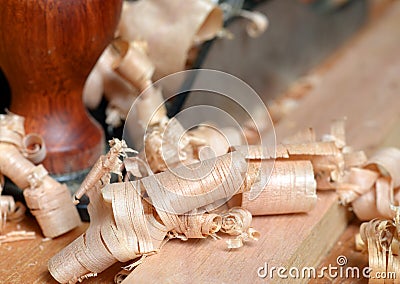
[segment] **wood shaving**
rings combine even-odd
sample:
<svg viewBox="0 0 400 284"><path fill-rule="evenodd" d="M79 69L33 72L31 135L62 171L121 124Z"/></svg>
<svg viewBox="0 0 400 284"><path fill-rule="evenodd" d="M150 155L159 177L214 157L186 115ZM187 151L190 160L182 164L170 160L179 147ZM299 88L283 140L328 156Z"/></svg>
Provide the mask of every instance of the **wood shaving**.
<svg viewBox="0 0 400 284"><path fill-rule="evenodd" d="M42 160L44 156L43 152L45 149L42 139L36 135L25 136L24 127L23 128L24 119L17 115L10 113L6 115L0 115L0 151L2 154L0 157L0 173L10 178L17 186L23 190L24 195L27 205L37 220L41 228L44 235L48 237L55 237L65 233L78 226L81 222L77 211L71 200L71 196L67 187L59 183L49 176L45 168L41 165L35 166L27 157L34 161L38 161ZM2 216L7 213L10 218L22 216L24 208L18 203L14 204L10 199L6 199L9 208L5 209L2 205L1 212ZM7 197L1 196L2 200Z"/></svg>
<svg viewBox="0 0 400 284"><path fill-rule="evenodd" d="M78 277L78 282L80 283L84 281L84 280L92 277L96 277L97 275L97 273L89 273L85 275L84 275L79 278Z"/></svg>
<svg viewBox="0 0 400 284"><path fill-rule="evenodd" d="M320 79L318 75L313 74L299 79L294 82L288 89L286 92L280 95L276 99L271 102L268 108L273 122L277 123L288 114L293 111L298 107L300 100L307 96L319 83Z"/></svg>
<svg viewBox="0 0 400 284"><path fill-rule="evenodd" d="M147 46L145 42L134 42L130 43L121 39L117 39L113 41L112 46L116 50L118 55L114 61L112 65L114 71L133 86L140 92L143 92L146 88L150 86L152 82L151 79L155 69L152 63L148 57L146 50L143 46Z"/></svg>
<svg viewBox="0 0 400 284"><path fill-rule="evenodd" d="M236 249L242 247L245 241L254 240L259 240L259 233L251 227L252 216L250 212L242 208L234 207L227 212L222 214L222 218L221 231L225 233L236 237L237 238L226 240L229 249Z"/></svg>
<svg viewBox="0 0 400 284"><path fill-rule="evenodd" d="M222 28L223 22L223 15L219 7L209 1L197 0L168 0L158 1L141 0L133 2L125 1L122 12L119 26L117 32L118 39L104 51L87 79L83 92L84 103L91 108L95 108L100 104L103 92L108 102L106 122L115 127L121 125L121 120L125 119L134 100L153 80L157 80L165 76L184 69L190 50L207 40L214 38ZM154 27L164 27L159 29Z"/></svg>
<svg viewBox="0 0 400 284"><path fill-rule="evenodd" d="M25 215L26 207L20 202L15 202L13 197L11 196L0 196L0 236L3 231L6 225L6 220L13 221L18 221L22 219Z"/></svg>
<svg viewBox="0 0 400 284"><path fill-rule="evenodd" d="M258 37L265 32L268 27L269 23L268 18L263 14L257 11L253 11L241 10L238 15L250 21L246 28L247 34L251 37L255 38Z"/></svg>
<svg viewBox="0 0 400 284"><path fill-rule="evenodd" d="M281 144L276 146L276 153L272 153L267 149L257 145L232 147L232 149L239 151L245 154L247 159L254 160L277 159L277 161L311 161L318 189L322 190L327 189L335 189L337 183L343 174L344 166L343 154L334 142L308 142L310 143L292 144Z"/></svg>
<svg viewBox="0 0 400 284"><path fill-rule="evenodd" d="M352 203L353 209L360 220L372 220L360 225L360 235L356 240L356 249L368 252L371 271L370 275L396 275L400 270L400 195L398 189L400 185L400 150L395 148L385 148L376 152L369 160L364 167L364 173L359 174L357 185L364 184L364 188L361 196ZM368 283L399 283L398 278L394 279L377 279L371 278ZM363 187L360 186L356 189L358 190ZM354 189L354 192L360 193Z"/></svg>
<svg viewBox="0 0 400 284"><path fill-rule="evenodd" d="M157 80L165 76L184 69L185 64L189 50L192 46L213 38L222 27L223 21L222 11L210 1L186 0L164 0L160 1L148 0L145 1L142 0L134 2L124 2L123 10L117 34L126 40L131 41L139 38L147 42L150 59L155 65L155 75L153 79ZM154 27L163 27L163 29L158 29ZM146 21L140 20L145 17ZM164 54L168 54L167 58Z"/></svg>
<svg viewBox="0 0 400 284"><path fill-rule="evenodd" d="M400 192L397 190L400 185L400 150L395 148L383 148L374 154L361 169L353 168L347 177L347 181L351 181L351 186L344 184L340 189L339 193L344 201L348 200L352 201L352 206L355 213L360 220L370 220L374 218L386 218L390 219L394 217L394 212L391 208L391 204L396 205L400 200Z"/></svg>
<svg viewBox="0 0 400 284"><path fill-rule="evenodd" d="M314 208L317 202L316 185L312 164L308 161L286 161L288 162L275 161L273 172L269 178L268 183L260 182L266 184L256 199L251 199L251 192L247 191L230 201L231 206L236 205L248 210L254 215L265 215L282 214L308 212ZM255 171L258 171L259 167L256 163L250 161L250 167L256 166ZM295 177L302 177L301 179Z"/></svg>
<svg viewBox="0 0 400 284"><path fill-rule="evenodd" d="M31 240L36 238L35 233L36 232L22 231L11 231L6 234L2 235L0 235L0 244L26 240Z"/></svg>
<svg viewBox="0 0 400 284"><path fill-rule="evenodd" d="M360 228L360 237L363 243L362 248L367 248L369 257L369 266L371 270L369 275L390 275L389 273L396 275L400 270L400 262L399 247L400 243L399 232L399 226L398 219L394 221L374 219L367 223L363 223ZM398 283L398 279L375 279L371 278L368 283Z"/></svg>

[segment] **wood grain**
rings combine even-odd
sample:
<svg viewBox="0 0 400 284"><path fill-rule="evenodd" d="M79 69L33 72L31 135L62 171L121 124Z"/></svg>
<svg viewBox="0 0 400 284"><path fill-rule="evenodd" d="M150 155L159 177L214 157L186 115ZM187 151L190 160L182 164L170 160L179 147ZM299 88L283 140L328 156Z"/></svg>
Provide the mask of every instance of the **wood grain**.
<svg viewBox="0 0 400 284"><path fill-rule="evenodd" d="M22 222L16 223L7 223L6 232L18 229L36 232L36 240L23 241L12 243L5 243L0 245L0 283L57 283L50 274L47 269L47 262L51 257L81 234L85 232L88 226L87 222L67 234L55 239L46 241L42 235L40 230L33 217L27 216ZM121 270L121 262L109 268L106 272L105 272L94 278L86 280L85 283L113 283L114 275ZM12 269L9 268L12 263Z"/></svg>
<svg viewBox="0 0 400 284"><path fill-rule="evenodd" d="M88 116L82 101L82 91L85 80L103 50L113 37L120 13L122 0L96 1L80 0L71 1L55 0L18 0L12 1L0 0L0 65L10 84L12 95L10 111L26 118L26 133L34 132L41 134L46 142L48 154L44 162L45 167L53 174L62 174L86 169L92 166L102 152L104 136L102 130L96 122Z"/></svg>
<svg viewBox="0 0 400 284"><path fill-rule="evenodd" d="M329 265L337 267L341 267L337 263L337 258L343 256L347 258L347 263L343 268L356 267L360 268L360 277L354 277L349 273L349 277L332 277L329 273L325 273L324 276L318 279L311 279L310 284L329 283L338 284L363 283L367 283L368 279L364 278L362 274L362 269L368 266L368 255L364 253L355 250L355 235L359 233L360 221L355 220L349 224L349 225L334 246L331 251L318 267L316 271L321 271L325 267L329 267Z"/></svg>

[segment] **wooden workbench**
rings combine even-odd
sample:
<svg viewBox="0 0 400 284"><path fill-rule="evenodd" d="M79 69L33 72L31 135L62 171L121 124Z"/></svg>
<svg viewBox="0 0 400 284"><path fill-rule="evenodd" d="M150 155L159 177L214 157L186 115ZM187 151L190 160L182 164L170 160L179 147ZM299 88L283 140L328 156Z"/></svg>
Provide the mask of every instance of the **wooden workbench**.
<svg viewBox="0 0 400 284"><path fill-rule="evenodd" d="M394 2L375 23L361 32L320 76L319 82L300 103L298 109L282 120L275 130L279 140L304 127L314 127L319 134L328 132L330 121L347 116L348 144L360 149L365 149L369 152L384 144L388 145L398 140L396 126L400 126L400 85L399 81L400 67L400 2ZM357 230L354 224L342 235L349 219L348 209L339 206L334 192L319 192L317 207L309 214L257 217L252 225L261 232L261 239L238 250L226 250L225 243L208 239L183 242L176 240L168 242L159 254L147 258L123 283L147 283L151 282L178 283L266 282L257 276L257 268L266 264L289 267L318 266L322 259L322 264L335 264L335 252L323 260L334 244L340 250L341 244L336 242L341 234L341 242L351 246L352 235ZM64 236L48 241L43 241L39 230L33 219L29 217L19 224L20 229L36 231L38 236L35 240L0 245L0 283L55 283L47 271L47 260L86 229L87 223ZM117 264L94 279L85 280L86 283L110 283L122 264ZM17 224L10 224L6 230L16 229ZM343 251L350 259L354 254ZM347 281L342 279L336 279L339 284Z"/></svg>

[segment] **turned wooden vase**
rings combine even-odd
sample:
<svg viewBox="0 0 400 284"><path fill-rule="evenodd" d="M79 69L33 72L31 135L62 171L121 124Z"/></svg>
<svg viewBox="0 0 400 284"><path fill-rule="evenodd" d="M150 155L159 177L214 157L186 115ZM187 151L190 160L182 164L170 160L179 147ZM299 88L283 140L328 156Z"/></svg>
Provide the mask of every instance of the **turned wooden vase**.
<svg viewBox="0 0 400 284"><path fill-rule="evenodd" d="M27 133L34 132L40 134L44 137L48 154L43 163L52 174L66 174L83 170L91 167L103 151L104 133L97 123L88 115L82 101L82 90L87 77L101 53L112 39L120 16L122 0L0 0L0 66L6 76L11 88L11 104L10 111L26 118L25 126Z"/></svg>

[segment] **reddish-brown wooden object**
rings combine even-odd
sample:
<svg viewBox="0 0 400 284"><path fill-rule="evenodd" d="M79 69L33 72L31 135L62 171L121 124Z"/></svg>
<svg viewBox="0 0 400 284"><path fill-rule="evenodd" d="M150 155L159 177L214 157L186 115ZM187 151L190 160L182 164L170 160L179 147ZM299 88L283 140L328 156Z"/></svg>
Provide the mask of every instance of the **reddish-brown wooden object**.
<svg viewBox="0 0 400 284"><path fill-rule="evenodd" d="M103 50L112 39L120 15L122 0L0 0L0 65L11 85L12 97L10 111L26 117L26 129L28 133L34 132L39 133L44 137L48 153L43 165L53 174L64 174L78 171L88 168L94 164L103 149L103 131L87 113L82 102L82 91L85 80Z"/></svg>

